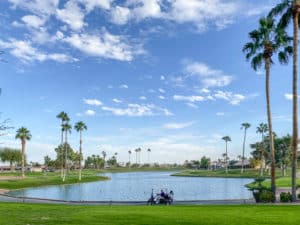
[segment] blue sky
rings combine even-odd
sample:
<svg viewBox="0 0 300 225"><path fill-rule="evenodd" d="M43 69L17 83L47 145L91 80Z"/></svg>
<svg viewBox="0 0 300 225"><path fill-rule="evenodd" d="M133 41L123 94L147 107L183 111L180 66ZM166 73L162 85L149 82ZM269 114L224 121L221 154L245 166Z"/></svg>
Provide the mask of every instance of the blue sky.
<svg viewBox="0 0 300 225"><path fill-rule="evenodd" d="M255 142L259 137L255 132L257 124L266 121L265 110L264 75L263 71L253 72L240 49L248 40L247 33L256 28L258 19L265 14L278 1L214 0L67 0L0 0L0 48L6 52L2 57L9 62L0 64L1 73L0 80L2 91L0 99L2 118L10 118L14 127L26 126L34 136L27 146L27 154L30 161L42 161L45 155L55 156L54 149L60 142L60 127L56 115L61 111L65 111L69 114L72 124L80 120L85 121L89 129L84 134L84 155L100 154L103 149L110 155L117 151L120 161L128 161L128 151L140 147L144 150L141 161L147 161L146 148L152 148L151 162L177 162L181 163L185 160L198 159L205 155L215 159L220 158L224 150L224 144L220 137L228 135L232 138L229 148L229 156L233 158L242 153L242 134L240 123L247 122L253 124L249 131L249 142ZM280 136L291 132L291 66L281 66L276 63L272 68L271 88L274 129ZM14 140L14 130L9 135L1 138L2 146L19 147L18 141ZM74 130L69 138L74 149L78 148L78 135ZM250 150L247 146L247 155Z"/></svg>

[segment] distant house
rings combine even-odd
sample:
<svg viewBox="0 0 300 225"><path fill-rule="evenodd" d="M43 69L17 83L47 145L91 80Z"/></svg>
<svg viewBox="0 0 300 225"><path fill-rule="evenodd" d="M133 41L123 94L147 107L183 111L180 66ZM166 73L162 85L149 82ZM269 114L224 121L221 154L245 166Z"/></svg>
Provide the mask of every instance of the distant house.
<svg viewBox="0 0 300 225"><path fill-rule="evenodd" d="M242 166L242 160L240 160L236 162L232 165L231 164L231 168L241 168ZM250 161L247 159L245 159L244 162L244 168L250 168L251 166Z"/></svg>

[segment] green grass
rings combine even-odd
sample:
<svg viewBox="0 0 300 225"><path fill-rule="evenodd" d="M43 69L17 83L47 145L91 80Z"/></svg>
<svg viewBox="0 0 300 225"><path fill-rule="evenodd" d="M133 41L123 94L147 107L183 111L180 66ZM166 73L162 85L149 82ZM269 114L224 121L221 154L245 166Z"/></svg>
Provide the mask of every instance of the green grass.
<svg viewBox="0 0 300 225"><path fill-rule="evenodd" d="M56 205L34 204L4 203L0 203L0 225L22 225L26 224L35 225L55 225L59 224L76 225L124 225L128 224L135 225L139 224L148 225L165 225L169 224L176 225L189 225L193 224L202 225L241 225L239 224L248 225L277 225L282 224L289 225L300 224L300 219L299 214L300 206L265 206L250 205L234 206L76 206Z"/></svg>
<svg viewBox="0 0 300 225"><path fill-rule="evenodd" d="M218 170L214 171L210 170L186 170L172 175L174 176L178 176L197 177L219 177L238 178L255 178L259 176L259 170L251 169L246 169L242 175L240 169L230 169L226 175L226 171L222 169L223 170Z"/></svg>
<svg viewBox="0 0 300 225"><path fill-rule="evenodd" d="M276 181L276 187L285 187L283 188L291 187L291 177L280 177L282 178L277 178ZM271 184L271 181L269 180L264 180L266 181L262 182L262 185L266 187L270 188ZM255 184L253 183L249 183L251 184L247 184L246 187L250 188L255 187ZM300 186L300 179L297 179L297 185Z"/></svg>
<svg viewBox="0 0 300 225"><path fill-rule="evenodd" d="M66 178L65 182L62 182L61 178L60 177L60 173L54 172L56 173L30 173L26 174L26 178L18 180L0 180L0 189L10 189L8 190L26 188L31 187L35 187L53 185L69 184L90 182L102 180L106 180L109 178L101 176L98 176L96 172L88 171L84 171L83 174L82 179L79 183L78 176L79 175L75 172L71 172ZM9 176L8 175L18 176L21 174L17 173L10 173L5 175ZM1 176L5 174L0 174Z"/></svg>

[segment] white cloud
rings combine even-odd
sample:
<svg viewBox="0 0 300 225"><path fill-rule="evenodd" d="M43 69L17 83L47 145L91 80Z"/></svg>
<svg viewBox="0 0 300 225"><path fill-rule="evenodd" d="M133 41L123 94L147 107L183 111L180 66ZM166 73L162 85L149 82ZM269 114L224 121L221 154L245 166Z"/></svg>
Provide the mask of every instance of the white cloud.
<svg viewBox="0 0 300 225"><path fill-rule="evenodd" d="M99 100L95 99L94 99L85 99L83 100L85 104L95 106L99 106L104 104Z"/></svg>
<svg viewBox="0 0 300 225"><path fill-rule="evenodd" d="M91 110L86 110L85 113L85 115L90 116L91 116L95 115L95 111Z"/></svg>
<svg viewBox="0 0 300 225"><path fill-rule="evenodd" d="M37 28L41 27L45 23L45 19L42 18L34 15L26 15L27 16L23 16L21 19L26 25L30 27Z"/></svg>
<svg viewBox="0 0 300 225"><path fill-rule="evenodd" d="M226 114L223 112L217 112L216 115L219 116L224 116Z"/></svg>
<svg viewBox="0 0 300 225"><path fill-rule="evenodd" d="M10 39L8 42L2 41L0 38L0 47L4 48L5 49L10 49L10 54L11 54L22 61L23 62L31 62L36 61L43 62L47 60L50 60L65 63L63 62L68 62L77 61L79 60L68 55L59 53L44 53L33 47L29 41L23 41L14 39Z"/></svg>
<svg viewBox="0 0 300 225"><path fill-rule="evenodd" d="M129 88L128 85L124 84L123 84L119 86L119 88L124 89L128 89Z"/></svg>
<svg viewBox="0 0 300 225"><path fill-rule="evenodd" d="M119 6L116 6L116 7L112 9L111 14L111 20L114 24L123 25L127 23L129 21L131 14L130 10L128 8Z"/></svg>
<svg viewBox="0 0 300 225"><path fill-rule="evenodd" d="M122 103L122 100L121 100L114 98L112 101L116 103Z"/></svg>
<svg viewBox="0 0 300 225"><path fill-rule="evenodd" d="M127 0L126 5L131 8L132 19L133 18L137 20L142 20L148 18L161 18L163 15L161 10L160 3L163 1L161 0Z"/></svg>
<svg viewBox="0 0 300 225"><path fill-rule="evenodd" d="M29 11L38 15L44 16L48 16L55 13L59 3L59 0L7 0L12 4L12 8L17 8L17 7L28 10Z"/></svg>
<svg viewBox="0 0 300 225"><path fill-rule="evenodd" d="M84 23L84 19L85 15L82 9L78 5L76 2L71 0L72 1L68 1L64 6L64 9L57 9L57 11L56 15L58 19L69 25L71 29L76 30L76 31L82 29L84 25L87 25Z"/></svg>
<svg viewBox="0 0 300 225"><path fill-rule="evenodd" d="M197 77L205 88L206 89L210 87L221 87L229 85L232 82L233 78L231 75L226 75L222 70L218 70L210 68L209 66L203 63L199 62L188 62L185 67L185 72L189 74L191 75L189 76Z"/></svg>
<svg viewBox="0 0 300 225"><path fill-rule="evenodd" d="M72 34L71 36L64 38L64 41L68 43L72 46L89 55L103 58L112 59L123 61L132 61L135 54L139 54L139 50L133 48L133 47L126 43L124 37L110 34L104 29L101 34L97 35L81 34Z"/></svg>
<svg viewBox="0 0 300 225"><path fill-rule="evenodd" d="M159 88L158 91L162 93L165 93L165 90L161 88Z"/></svg>
<svg viewBox="0 0 300 225"><path fill-rule="evenodd" d="M117 116L126 116L135 117L146 116L163 115L168 116L173 115L170 111L164 108L161 108L152 104L128 104L127 108L122 108L106 107L102 107L103 112L104 111L108 111Z"/></svg>
<svg viewBox="0 0 300 225"><path fill-rule="evenodd" d="M163 125L163 128L168 129L181 129L192 126L194 123L195 122L187 122L185 123L168 123Z"/></svg>
<svg viewBox="0 0 300 225"><path fill-rule="evenodd" d="M229 103L233 105L237 105L242 101L246 99L247 98L243 95L239 94L233 94L232 92L222 91L216 91L216 93L214 95L215 98L218 99L222 99L229 102Z"/></svg>
<svg viewBox="0 0 300 225"><path fill-rule="evenodd" d="M160 98L158 99L165 100L165 97L161 95L157 97Z"/></svg>
<svg viewBox="0 0 300 225"><path fill-rule="evenodd" d="M165 80L165 76L161 75L163 76L160 76L160 80L164 81Z"/></svg>
<svg viewBox="0 0 300 225"><path fill-rule="evenodd" d="M148 99L144 96L140 96L139 99L141 100L145 100Z"/></svg>
<svg viewBox="0 0 300 225"><path fill-rule="evenodd" d="M202 93L210 93L210 90L206 88L204 88L199 91Z"/></svg>
<svg viewBox="0 0 300 225"><path fill-rule="evenodd" d="M292 100L293 99L293 95L288 93L284 94L284 95L287 100Z"/></svg>
<svg viewBox="0 0 300 225"><path fill-rule="evenodd" d="M187 102L186 105L192 108L196 108L195 109L199 108L196 104L189 102Z"/></svg>
<svg viewBox="0 0 300 225"><path fill-rule="evenodd" d="M173 98L174 100L179 101L183 101L196 102L200 102L205 100L206 99L202 96L186 96L178 95L174 95Z"/></svg>
<svg viewBox="0 0 300 225"><path fill-rule="evenodd" d="M86 10L88 11L86 12L91 12L93 10L98 7L103 9L108 10L111 8L111 2L114 0L77 0L78 2L83 4L84 5Z"/></svg>

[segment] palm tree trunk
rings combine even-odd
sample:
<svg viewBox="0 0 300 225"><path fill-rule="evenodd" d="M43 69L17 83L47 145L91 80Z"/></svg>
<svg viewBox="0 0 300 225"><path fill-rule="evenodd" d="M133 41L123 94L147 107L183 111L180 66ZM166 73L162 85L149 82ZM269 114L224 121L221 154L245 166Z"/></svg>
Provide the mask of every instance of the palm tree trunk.
<svg viewBox="0 0 300 225"><path fill-rule="evenodd" d="M266 69L266 91L267 111L267 115L269 131L270 146L271 158L271 190L275 197L276 192L275 175L275 157L274 142L273 138L272 119L271 111L270 94L270 59L268 56L266 59L265 69Z"/></svg>
<svg viewBox="0 0 300 225"><path fill-rule="evenodd" d="M65 161L64 159L65 163L64 162L65 166L63 176L63 183L65 181L67 169L68 168L67 161L67 130L65 133L65 147L64 145L65 149Z"/></svg>
<svg viewBox="0 0 300 225"><path fill-rule="evenodd" d="M295 0L294 1L294 5L293 26L294 37L293 44L293 131L292 150L293 154L292 155L292 199L294 203L297 200L296 191L297 166L297 162L298 140L298 104L297 83L297 77L298 49L298 28L299 6L299 1Z"/></svg>
<svg viewBox="0 0 300 225"><path fill-rule="evenodd" d="M79 179L81 182L82 170L81 162L82 154L82 133L80 130L80 141L79 156Z"/></svg>
<svg viewBox="0 0 300 225"><path fill-rule="evenodd" d="M245 127L244 133L243 148L242 160L242 164L241 173L245 172L244 171L244 161L245 149L246 135L246 130L247 130Z"/></svg>
<svg viewBox="0 0 300 225"><path fill-rule="evenodd" d="M63 169L63 155L61 158L61 179L63 176L63 172L64 174ZM63 145L63 130L61 129L61 145ZM63 126L63 121L62 119L61 128Z"/></svg>
<svg viewBox="0 0 300 225"><path fill-rule="evenodd" d="M22 150L22 160L21 164L22 176L24 179L25 175L25 146L26 142L25 139L22 139L21 142L22 148L21 152Z"/></svg>
<svg viewBox="0 0 300 225"><path fill-rule="evenodd" d="M227 140L226 143L226 150L225 163L226 171L226 175L228 172L228 165L227 160L228 156L227 151Z"/></svg>

